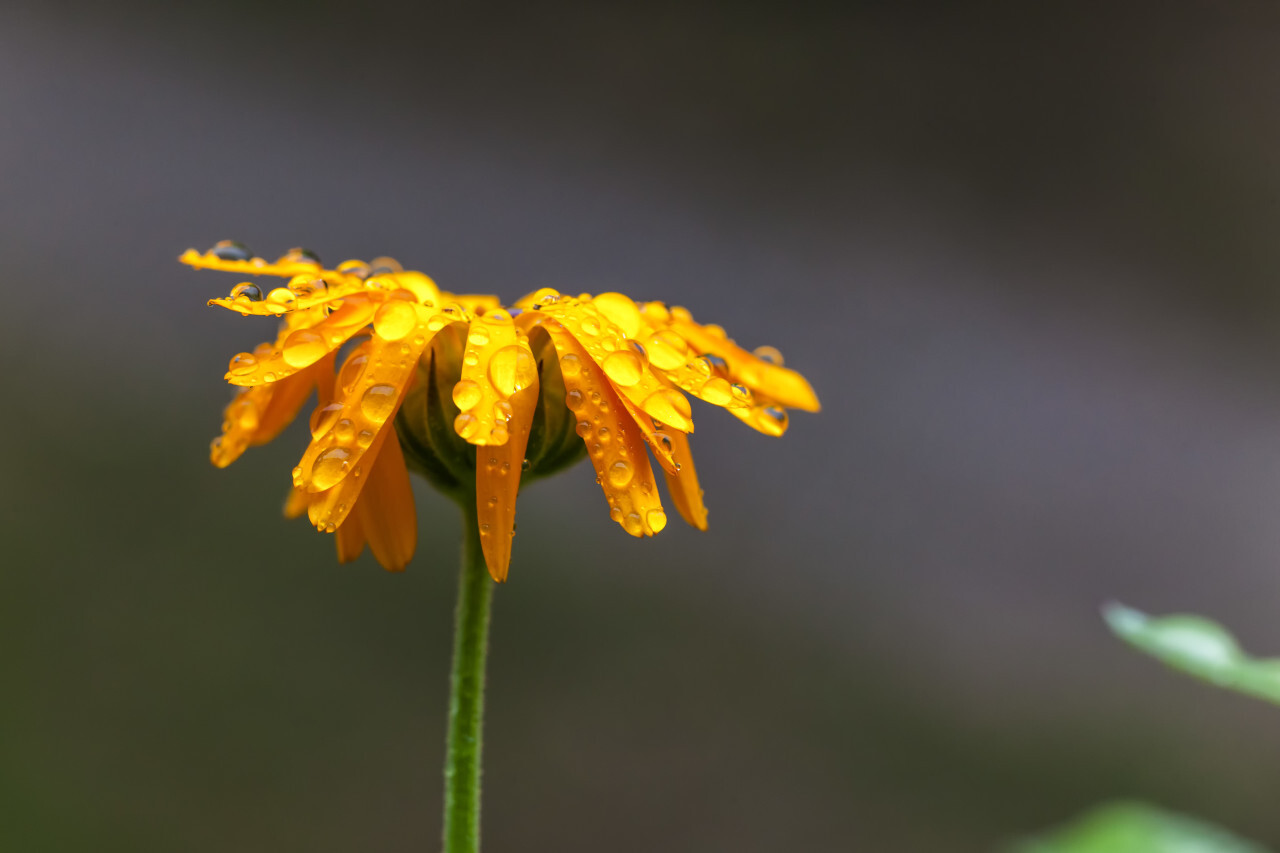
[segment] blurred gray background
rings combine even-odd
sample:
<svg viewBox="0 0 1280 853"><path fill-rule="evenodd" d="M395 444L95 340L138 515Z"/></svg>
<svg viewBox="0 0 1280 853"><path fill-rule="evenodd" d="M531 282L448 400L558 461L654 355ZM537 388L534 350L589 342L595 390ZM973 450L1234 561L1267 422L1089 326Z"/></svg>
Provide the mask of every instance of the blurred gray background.
<svg viewBox="0 0 1280 853"><path fill-rule="evenodd" d="M404 576L334 562L331 539L278 516L305 426L219 472L206 459L226 396L226 358L270 336L270 325L204 307L240 279L178 266L179 251L235 237L267 256L304 244L331 262L389 253L457 292L619 291L685 305L750 347L771 343L812 380L826 408L772 441L705 407L693 443L712 516L705 534L674 523L656 540L632 541L614 525L586 466L523 494L510 584L497 590L487 726L485 849L581 851L984 851L1114 796L1142 797L1280 843L1280 714L1164 671L1106 634L1097 607L1112 598L1155 612L1197 610L1231 625L1253 651L1280 654L1280 208L1280 8L1273 3L762 4L396 6L346 3L0 3L0 7L0 363L0 849L19 851L417 851L436 845L458 517L446 500L420 490L420 552Z"/></svg>

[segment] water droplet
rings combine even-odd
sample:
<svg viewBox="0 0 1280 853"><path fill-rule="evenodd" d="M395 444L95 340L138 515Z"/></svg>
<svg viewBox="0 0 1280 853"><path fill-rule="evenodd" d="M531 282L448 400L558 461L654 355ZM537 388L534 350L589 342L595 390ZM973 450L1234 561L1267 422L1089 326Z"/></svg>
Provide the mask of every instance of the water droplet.
<svg viewBox="0 0 1280 853"><path fill-rule="evenodd" d="M376 384L369 387L362 396L360 403L362 413L372 421L380 423L386 420L393 412L398 399L398 389L394 386L387 384Z"/></svg>
<svg viewBox="0 0 1280 853"><path fill-rule="evenodd" d="M312 364L324 356L328 350L323 337L318 333L310 329L298 329L290 334L285 340L282 348L283 360L293 368L302 368Z"/></svg>
<svg viewBox="0 0 1280 853"><path fill-rule="evenodd" d="M727 337L727 334L723 327L716 324L708 324L703 326L703 330L710 335L723 339Z"/></svg>
<svg viewBox="0 0 1280 853"><path fill-rule="evenodd" d="M370 265L373 270L372 275L383 275L403 272L403 266L394 258L387 256L380 256L372 259Z"/></svg>
<svg viewBox="0 0 1280 853"><path fill-rule="evenodd" d="M622 488L628 485L631 481L634 475L633 467L626 460L618 460L611 465L607 471L607 475L610 485L616 488Z"/></svg>
<svg viewBox="0 0 1280 853"><path fill-rule="evenodd" d="M473 367L477 365L479 360L478 353L474 350L467 350L463 360L465 365Z"/></svg>
<svg viewBox="0 0 1280 853"><path fill-rule="evenodd" d="M514 414L513 406L506 400L500 400L493 405L493 414L496 419L504 423L509 422Z"/></svg>
<svg viewBox="0 0 1280 853"><path fill-rule="evenodd" d="M323 532L326 533L332 534L336 532L337 526L334 522L329 522L324 525Z"/></svg>
<svg viewBox="0 0 1280 853"><path fill-rule="evenodd" d="M309 425L313 439L318 439L330 429L344 407L338 402L331 402L325 405L317 407L311 414Z"/></svg>
<svg viewBox="0 0 1280 853"><path fill-rule="evenodd" d="M670 455L673 451L673 442L669 436L661 432L655 432L655 437L664 452Z"/></svg>
<svg viewBox="0 0 1280 853"><path fill-rule="evenodd" d="M259 286L250 282L246 282L237 285L230 291L230 297L234 300L238 301L255 302L262 301L264 297L262 292Z"/></svg>
<svg viewBox="0 0 1280 853"><path fill-rule="evenodd" d="M365 448L370 446L375 437L375 433L367 428L359 432L356 437L356 442L360 447ZM355 474L359 475L359 468L357 468Z"/></svg>
<svg viewBox="0 0 1280 853"><path fill-rule="evenodd" d="M359 260L348 260L338 265L337 271L357 278L363 280L367 279L371 273L371 269L369 265Z"/></svg>
<svg viewBox="0 0 1280 853"><path fill-rule="evenodd" d="M628 297L620 293L611 292L600 294L594 298L593 302L597 309L606 319L620 328L627 337L634 337L639 334L642 322L639 310L633 301Z"/></svg>
<svg viewBox="0 0 1280 853"><path fill-rule="evenodd" d="M580 411L585 404L584 396L580 390L574 389L566 393L565 401L568 408L573 411Z"/></svg>
<svg viewBox="0 0 1280 853"><path fill-rule="evenodd" d="M230 240L222 240L215 244L208 252L220 260L235 261L247 261L252 257L252 253L244 244Z"/></svg>
<svg viewBox="0 0 1280 853"><path fill-rule="evenodd" d="M277 264L308 264L318 266L322 265L319 256L314 252L308 249L300 247L294 247L278 259Z"/></svg>
<svg viewBox="0 0 1280 853"><path fill-rule="evenodd" d="M621 523L623 516L622 510L617 505L612 505L610 511L610 518L616 522Z"/></svg>
<svg viewBox="0 0 1280 853"><path fill-rule="evenodd" d="M522 471L526 472L530 470L532 465L531 460L526 457L522 461Z"/></svg>
<svg viewBox="0 0 1280 853"><path fill-rule="evenodd" d="M653 533L657 533L664 529L667 523L667 517L664 511L660 509L653 509L648 511L646 518L649 526Z"/></svg>
<svg viewBox="0 0 1280 853"><path fill-rule="evenodd" d="M758 409L759 421L772 434L780 436L786 430L789 419L785 409L775 406Z"/></svg>
<svg viewBox="0 0 1280 853"><path fill-rule="evenodd" d="M509 438L509 432L505 424L499 423L490 431L490 439L493 444L501 445L506 443Z"/></svg>
<svg viewBox="0 0 1280 853"><path fill-rule="evenodd" d="M642 402L641 408L652 417L659 421L675 426L681 426L689 422L691 417L691 408L687 398L677 390L670 388L663 388L653 393Z"/></svg>
<svg viewBox="0 0 1280 853"><path fill-rule="evenodd" d="M666 305L660 301L647 302L643 307L642 311L646 318L652 323L660 325L668 323L671 318L671 314Z"/></svg>
<svg viewBox="0 0 1280 853"><path fill-rule="evenodd" d="M344 395L350 393L362 375L368 363L367 351L355 350L343 365L339 374L338 385Z"/></svg>
<svg viewBox="0 0 1280 853"><path fill-rule="evenodd" d="M296 295L286 287L276 287L267 294L266 301L267 305L274 311L278 313L283 313L293 308L296 302Z"/></svg>
<svg viewBox="0 0 1280 853"><path fill-rule="evenodd" d="M235 376L243 376L253 372L256 368L258 364L257 358L250 353L244 352L238 354L231 359L229 365L229 372Z"/></svg>
<svg viewBox="0 0 1280 853"><path fill-rule="evenodd" d="M293 277L288 284L289 290L294 293L297 298L304 299L323 294L327 291L328 286L324 279L306 274Z"/></svg>
<svg viewBox="0 0 1280 853"><path fill-rule="evenodd" d="M583 333L589 336L600 334L600 325L596 320L590 317L582 318L580 327Z"/></svg>
<svg viewBox="0 0 1280 853"><path fill-rule="evenodd" d="M350 419L342 418L336 422L333 428L333 434L338 441L345 443L350 442L354 434L354 424Z"/></svg>
<svg viewBox="0 0 1280 853"><path fill-rule="evenodd" d="M624 518L622 523L627 532L634 536L639 536L643 534L643 524L640 515L635 512L629 512Z"/></svg>
<svg viewBox="0 0 1280 853"><path fill-rule="evenodd" d="M483 346L489 343L490 338L487 329L482 325L478 323L473 323L470 327L468 337L468 343L477 346Z"/></svg>
<svg viewBox="0 0 1280 853"><path fill-rule="evenodd" d="M513 344L499 350L490 360L488 368L488 378L500 395L509 396L531 384L536 377L536 365L528 349Z"/></svg>
<svg viewBox="0 0 1280 853"><path fill-rule="evenodd" d="M783 356L777 348L770 346L760 346L753 351L753 355L757 358L770 364L777 366L783 366L784 362Z"/></svg>
<svg viewBox="0 0 1280 853"><path fill-rule="evenodd" d="M609 428L605 426L601 426L597 431L597 435L601 443L607 443L611 441L612 436Z"/></svg>
<svg viewBox="0 0 1280 853"><path fill-rule="evenodd" d="M318 454L313 465L311 478L313 488L317 490L325 490L337 484L345 475L349 466L351 453L348 449L341 447L332 447Z"/></svg>
<svg viewBox="0 0 1280 853"><path fill-rule="evenodd" d="M388 341L396 341L408 335L417 324L417 316L414 306L405 301L396 299L389 301L380 306L374 317L373 323L376 334L381 338Z"/></svg>
<svg viewBox="0 0 1280 853"><path fill-rule="evenodd" d="M615 384L626 387L633 386L641 380L644 364L639 355L630 349L614 351L606 357L601 365L607 375Z"/></svg>
<svg viewBox="0 0 1280 853"><path fill-rule="evenodd" d="M454 385L452 393L452 399L459 409L465 411L471 409L479 403L483 395L482 389L476 382L469 380L461 380Z"/></svg>
<svg viewBox="0 0 1280 853"><path fill-rule="evenodd" d="M731 387L731 391L736 401L749 404L753 401L753 393L744 385L735 383Z"/></svg>
<svg viewBox="0 0 1280 853"><path fill-rule="evenodd" d="M674 370L685 364L688 358L686 341L674 331L662 330L647 338L649 359L654 366L664 370Z"/></svg>
<svg viewBox="0 0 1280 853"><path fill-rule="evenodd" d="M572 378L577 377L582 372L582 362L578 355L570 353L560 357L560 365L562 373L565 377Z"/></svg>
<svg viewBox="0 0 1280 853"><path fill-rule="evenodd" d="M542 288L534 292L532 296L532 301L536 303L545 304L550 304L558 301L562 295L553 288Z"/></svg>
<svg viewBox="0 0 1280 853"><path fill-rule="evenodd" d="M592 425L590 421L586 420L579 420L575 427L575 430L579 436L584 438L589 435L592 429Z"/></svg>
<svg viewBox="0 0 1280 853"><path fill-rule="evenodd" d="M713 376L704 382L699 390L699 396L704 400L715 405L724 406L731 402L733 398L731 387L728 381L718 376Z"/></svg>
<svg viewBox="0 0 1280 853"><path fill-rule="evenodd" d="M706 361L713 371L720 374L728 374L728 365L723 358L717 355L710 353L704 353L701 358Z"/></svg>
<svg viewBox="0 0 1280 853"><path fill-rule="evenodd" d="M496 323L503 324L507 324L512 322L511 317L505 310L500 309L496 309L488 312L484 315L486 320Z"/></svg>
<svg viewBox="0 0 1280 853"><path fill-rule="evenodd" d="M456 417L454 423L455 431L463 438L469 440L476 436L481 427L480 420L474 415L464 412Z"/></svg>
<svg viewBox="0 0 1280 853"><path fill-rule="evenodd" d="M263 377L264 381L268 383L275 382L278 378L275 372L267 372Z"/></svg>

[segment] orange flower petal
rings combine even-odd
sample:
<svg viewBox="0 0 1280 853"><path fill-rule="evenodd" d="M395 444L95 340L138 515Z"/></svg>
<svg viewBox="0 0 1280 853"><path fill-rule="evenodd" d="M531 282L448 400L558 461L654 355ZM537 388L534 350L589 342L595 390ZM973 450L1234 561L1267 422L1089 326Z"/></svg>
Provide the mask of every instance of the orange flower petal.
<svg viewBox="0 0 1280 853"><path fill-rule="evenodd" d="M305 514L312 497L310 493L296 487L291 487L283 508L283 514L288 519L295 519Z"/></svg>
<svg viewBox="0 0 1280 853"><path fill-rule="evenodd" d="M687 311L677 308L672 310L671 327L699 353L710 353L724 360L732 379L784 406L815 412L820 410L820 404L812 388L802 375L794 371L764 361L736 345L732 340L710 331L705 327L681 316L687 316ZM746 422L751 422L739 415Z"/></svg>
<svg viewBox="0 0 1280 853"><path fill-rule="evenodd" d="M665 527L666 521L641 434L613 385L580 342L557 322L544 322L543 326L548 332L559 355L566 388L566 404L579 420L577 431L587 445L589 458L597 472L597 479L609 502L611 517L633 536L652 535Z"/></svg>
<svg viewBox="0 0 1280 853"><path fill-rule="evenodd" d="M239 391L224 411L223 432L211 445L211 462L218 467L226 467L236 460L248 447L267 443L282 431L294 418L314 387L314 373L307 371L268 386L248 388Z"/></svg>
<svg viewBox="0 0 1280 853"><path fill-rule="evenodd" d="M288 333L282 335L270 352L261 356L251 353L240 353L232 359L225 378L233 384L244 386L267 384L278 381L308 367L339 348L368 324L378 306L362 294L350 298L330 316L324 317L319 313L302 315L305 319L294 319L297 315L290 315Z"/></svg>
<svg viewBox="0 0 1280 853"><path fill-rule="evenodd" d="M475 445L501 445L507 442L510 434L507 425L512 416L511 396L537 382L537 368L527 337L518 331L509 313L504 310L493 310L473 319L469 326L460 378L452 390L452 399L461 412L455 419L455 429L462 438Z"/></svg>
<svg viewBox="0 0 1280 853"><path fill-rule="evenodd" d="M336 531L340 534L353 520L357 522L375 557L384 568L391 571L402 571L413 557L417 542L417 528L415 506L410 480L401 449L394 429L390 429L386 440L372 463L366 486L359 496L354 517L350 515Z"/></svg>
<svg viewBox="0 0 1280 853"><path fill-rule="evenodd" d="M491 577L498 583L506 582L510 561L516 504L525 453L539 394L538 380L535 373L533 383L510 397L512 413L507 426L510 434L506 444L476 448L476 496L481 545Z"/></svg>
<svg viewBox="0 0 1280 853"><path fill-rule="evenodd" d="M341 564L350 563L357 559L364 550L366 540L359 512L349 514L343 524L335 530L335 543L338 560Z"/></svg>
<svg viewBox="0 0 1280 853"><path fill-rule="evenodd" d="M654 420L625 398L620 398L623 404L660 465L666 472L675 473L678 469L678 464L673 455L674 446L671 439L671 434L685 435L677 430L660 430L656 428Z"/></svg>
<svg viewBox="0 0 1280 853"><path fill-rule="evenodd" d="M617 393L625 397L652 418L688 434L694 429L689 402L681 392L669 386L652 371L639 343L626 335L624 327L615 323L597 303L562 297L555 301L540 300L536 308L542 315L553 318L569 331L594 362L598 363ZM619 298L605 301L610 315L618 317L628 312ZM600 298L621 296L617 294L602 294Z"/></svg>
<svg viewBox="0 0 1280 853"><path fill-rule="evenodd" d="M295 471L295 483L312 492L330 491L361 468L361 458L391 425L392 420L417 372L418 360L437 330L453 320L421 305L394 299L383 305L375 317L375 335L367 344L367 359L360 374L341 390L341 406L315 428L318 432ZM317 520L317 507L313 502L310 515L318 526L339 525L356 494L349 494L349 499L336 502L348 506L333 516L322 515L322 520ZM382 312L392 308L400 317L388 318ZM345 375L355 358L344 365L343 383L348 381Z"/></svg>
<svg viewBox="0 0 1280 853"><path fill-rule="evenodd" d="M662 435L674 446L673 455L678 464L678 471L664 470L665 479L673 502L683 519L691 526L700 530L707 530L707 510L703 502L703 491L699 485L687 436L676 431Z"/></svg>

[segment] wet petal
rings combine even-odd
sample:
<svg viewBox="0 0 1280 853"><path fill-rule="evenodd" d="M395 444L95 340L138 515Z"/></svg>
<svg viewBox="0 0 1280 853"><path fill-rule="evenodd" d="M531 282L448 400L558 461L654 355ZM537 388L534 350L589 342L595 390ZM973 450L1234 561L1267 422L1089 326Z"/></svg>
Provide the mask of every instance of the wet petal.
<svg viewBox="0 0 1280 853"><path fill-rule="evenodd" d="M357 296L347 300L342 306L326 318L316 313L308 316L314 322L308 323L291 315L287 332L281 335L275 346L266 354L242 353L233 358L225 378L233 384L245 386L266 384L278 381L308 367L339 348L348 340L363 329L374 316L377 305L365 296Z"/></svg>
<svg viewBox="0 0 1280 853"><path fill-rule="evenodd" d="M624 406L662 468L669 473L674 473L679 469L673 454L674 446L671 435L685 435L677 430L658 429L653 419L640 410L624 398L620 398Z"/></svg>
<svg viewBox="0 0 1280 853"><path fill-rule="evenodd" d="M507 426L509 438L503 445L476 448L476 498L482 550L491 576L498 583L506 581L510 561L516 504L525 453L539 393L536 374L533 383L510 397L512 413Z"/></svg>
<svg viewBox="0 0 1280 853"><path fill-rule="evenodd" d="M452 399L461 412L455 420L455 429L462 438L475 445L501 445L507 442L509 435L507 424L512 414L511 396L537 381L537 367L526 336L517 329L509 313L504 310L494 310L472 320L468 331L460 379L452 390Z"/></svg>
<svg viewBox="0 0 1280 853"><path fill-rule="evenodd" d="M725 361L732 381L742 384L784 406L815 412L820 410L820 404L812 388L802 375L794 371L765 361L738 346L731 340L713 333L703 326L681 316L688 313L675 308L670 326L698 352L712 354ZM751 422L739 415L745 422Z"/></svg>
<svg viewBox="0 0 1280 853"><path fill-rule="evenodd" d="M699 485L687 436L677 431L673 431L663 436L674 445L674 457L679 466L676 472L664 470L665 477L669 493L681 516L691 526L700 530L707 530L707 510L703 502L703 491Z"/></svg>
<svg viewBox="0 0 1280 853"><path fill-rule="evenodd" d="M789 426L789 417L785 408L767 399L757 397L757 404L745 409L730 409L730 412L747 425L760 432L773 437L779 437L783 435Z"/></svg>
<svg viewBox="0 0 1280 853"><path fill-rule="evenodd" d="M357 522L375 557L384 568L391 571L402 571L413 557L417 542L417 526L414 499L408 473L394 428L390 428L386 439L371 466L366 486L359 496L355 511L336 531L340 534L353 520Z"/></svg>
<svg viewBox="0 0 1280 853"><path fill-rule="evenodd" d="M351 370L357 359L355 355L345 364L339 380L341 408L332 413L329 424L315 437L295 472L295 483L312 492L331 491L361 469L362 456L392 428L392 420L417 372L418 360L441 324L433 323L438 317L431 309L405 302L401 303L415 312L416 323L397 340L388 340L376 335L368 341L362 355L365 360L362 369ZM347 507L333 515L312 505L310 516L321 527L340 524L359 490L358 484L352 493L332 502L333 508L343 503Z"/></svg>
<svg viewBox="0 0 1280 853"><path fill-rule="evenodd" d="M681 392L669 386L651 370L643 347L625 335L624 330L605 315L594 303L563 297L557 301L541 303L540 314L556 320L571 333L588 355L588 359L598 364L618 394L625 397L652 418L684 432L693 432L690 404Z"/></svg>
<svg viewBox="0 0 1280 853"><path fill-rule="evenodd" d="M338 560L341 564L350 563L357 559L364 550L366 540L359 512L349 514L344 523L335 530L335 543Z"/></svg>
<svg viewBox="0 0 1280 853"><path fill-rule="evenodd" d="M282 431L293 419L310 394L315 382L314 370L308 370L271 385L248 388L239 391L224 411L223 432L211 445L211 462L219 468L226 467L236 460L249 447L267 443Z"/></svg>
<svg viewBox="0 0 1280 853"><path fill-rule="evenodd" d="M560 358L566 389L566 404L578 419L577 431L584 441L598 480L609 502L611 517L633 536L652 535L665 527L666 521L641 433L612 384L576 338L556 322L547 322L543 324ZM570 367L565 367L566 359L570 359Z"/></svg>

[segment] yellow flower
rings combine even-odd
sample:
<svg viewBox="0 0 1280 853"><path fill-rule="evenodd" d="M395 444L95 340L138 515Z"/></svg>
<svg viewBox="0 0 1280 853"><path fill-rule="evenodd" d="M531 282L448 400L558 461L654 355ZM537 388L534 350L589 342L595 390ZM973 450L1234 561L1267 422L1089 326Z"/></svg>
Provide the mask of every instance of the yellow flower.
<svg viewBox="0 0 1280 853"><path fill-rule="evenodd" d="M762 433L779 436L788 428L787 407L817 412L819 401L802 375L785 368L773 347L743 351L718 326L697 324L686 309L657 302L637 303L621 293L569 296L543 288L504 308L496 297L450 294L421 272L405 271L394 260L348 261L326 270L311 252L295 248L273 264L226 240L203 254L189 249L179 259L192 267L286 278L287 285L264 291L258 284L244 282L211 303L247 315L281 317L277 339L231 359L226 378L240 389L225 411L222 435L212 443L211 461L224 468L251 446L267 443L292 421L314 389L319 401L310 418L312 440L293 474L293 488L284 510L290 518L306 513L318 530L335 533L339 561L355 560L366 544L386 569L403 570L415 552L417 531L408 466L460 500L474 500L486 564L496 582L507 577L519 483L561 468L587 453L615 520L632 536L653 535L667 525L648 453L662 469L672 501L687 523L704 530L707 516L686 436L695 430L686 393L723 408ZM353 345L336 371L335 356L350 341Z"/></svg>

